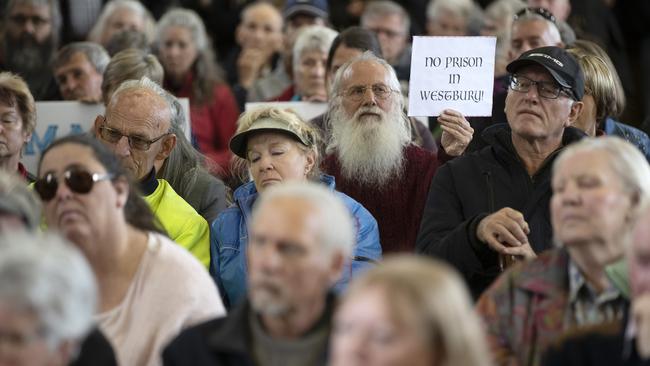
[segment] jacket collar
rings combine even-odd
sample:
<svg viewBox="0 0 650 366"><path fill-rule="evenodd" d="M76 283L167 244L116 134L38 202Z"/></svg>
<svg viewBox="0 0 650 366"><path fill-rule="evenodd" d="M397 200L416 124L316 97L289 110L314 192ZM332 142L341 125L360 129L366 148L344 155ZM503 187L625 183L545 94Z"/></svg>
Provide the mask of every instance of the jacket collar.
<svg viewBox="0 0 650 366"><path fill-rule="evenodd" d="M251 348L251 340L250 327L248 318L248 314L251 310L249 301L246 299L231 311L223 321L207 338L207 344L211 350L218 350L235 353L247 354Z"/></svg>
<svg viewBox="0 0 650 366"><path fill-rule="evenodd" d="M155 169L156 168L152 168L152 169L139 183L139 187L141 192L143 196L148 196L154 193L158 186L158 182L156 178Z"/></svg>
<svg viewBox="0 0 650 366"><path fill-rule="evenodd" d="M253 181L250 181L237 188L234 192L233 196L234 200L245 214L246 215L250 215L252 212L252 207L257 196L258 192L255 185ZM320 182L325 185L329 188L333 190L335 189L335 179L333 176L325 174L320 174L319 179Z"/></svg>
<svg viewBox="0 0 650 366"><path fill-rule="evenodd" d="M494 146L498 146L503 148L514 154L517 154L512 143L511 133L512 133L510 126L506 123L500 123L488 127L481 133L481 138L490 145ZM569 126L570 127L565 128L562 138L562 147L563 147L579 140L587 136L584 132L577 128Z"/></svg>
<svg viewBox="0 0 650 366"><path fill-rule="evenodd" d="M252 343L251 326L249 318L249 313L253 310L247 297L229 313L219 326L215 328L213 332L207 336L207 343L209 348L213 351L223 351L231 353L246 354L250 354L252 349ZM323 322L331 322L333 317L334 310L337 300L335 295L331 292L327 294L325 309L323 313L314 325L315 328Z"/></svg>
<svg viewBox="0 0 650 366"><path fill-rule="evenodd" d="M563 248L558 249L552 249L542 254L535 260L525 265L525 272L520 273L523 277L518 286L524 290L542 295L550 296L558 291L558 283L561 286L566 286L568 292L568 273L569 257L568 252Z"/></svg>

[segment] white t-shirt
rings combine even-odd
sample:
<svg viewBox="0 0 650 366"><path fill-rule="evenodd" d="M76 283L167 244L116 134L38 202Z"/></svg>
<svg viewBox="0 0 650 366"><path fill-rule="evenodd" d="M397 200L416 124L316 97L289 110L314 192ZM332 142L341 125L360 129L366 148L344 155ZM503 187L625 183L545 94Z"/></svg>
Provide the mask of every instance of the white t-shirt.
<svg viewBox="0 0 650 366"><path fill-rule="evenodd" d="M159 234L149 233L147 247L136 273L121 304L111 310L97 315L95 320L114 348L118 362L121 366L142 365L160 365L162 352L165 346L185 328L216 317L224 316L226 312L216 286L206 270L190 253L167 238Z"/></svg>

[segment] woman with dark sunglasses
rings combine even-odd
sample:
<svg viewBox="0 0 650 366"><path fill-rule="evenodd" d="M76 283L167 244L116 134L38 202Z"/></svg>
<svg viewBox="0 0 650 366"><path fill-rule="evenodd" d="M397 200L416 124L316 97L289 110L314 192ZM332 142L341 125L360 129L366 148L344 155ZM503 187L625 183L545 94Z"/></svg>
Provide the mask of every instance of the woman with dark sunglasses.
<svg viewBox="0 0 650 366"><path fill-rule="evenodd" d="M125 365L158 365L161 348L181 330L198 322L224 314L224 307L209 275L197 260L165 236L145 202L136 193L118 159L98 141L85 136L69 136L53 142L42 154L38 168L38 179L33 186L43 201L43 209L48 227L58 231L77 246L87 258L97 277L101 299L96 320L101 330L113 344L119 363Z"/></svg>

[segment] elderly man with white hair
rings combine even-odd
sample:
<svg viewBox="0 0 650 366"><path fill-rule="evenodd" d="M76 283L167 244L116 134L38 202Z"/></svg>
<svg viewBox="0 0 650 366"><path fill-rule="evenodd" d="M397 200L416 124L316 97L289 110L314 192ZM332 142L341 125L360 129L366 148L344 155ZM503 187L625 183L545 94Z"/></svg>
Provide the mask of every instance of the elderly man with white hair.
<svg viewBox="0 0 650 366"><path fill-rule="evenodd" d="M325 365L334 298L329 292L330 287L337 281L350 259L355 238L354 223L342 200L326 188L316 184L294 182L271 187L259 200L252 217L247 253L248 261L248 299L237 306L226 318L216 319L186 330L170 344L163 354L164 365Z"/></svg>
<svg viewBox="0 0 650 366"><path fill-rule="evenodd" d="M141 80L130 80L122 83L112 95L106 109L105 116L97 116L94 125L94 135L117 156L132 178L138 181L141 194L172 240L178 243L189 251L207 267L210 261L209 248L209 225L172 187L165 179L157 179L155 162L169 157L176 144L176 136L172 129L173 105L173 97L158 85L144 76Z"/></svg>
<svg viewBox="0 0 650 366"><path fill-rule="evenodd" d="M80 252L58 236L50 235L41 237L24 232L0 236L0 340L3 345L0 349L0 365L56 366L75 365L117 365L111 346L99 331L93 331L93 317L96 311L98 291L94 275L90 267Z"/></svg>
<svg viewBox="0 0 650 366"><path fill-rule="evenodd" d="M437 168L436 155L411 144L411 133L408 120L403 111L403 99L400 93L400 84L393 68L386 61L367 52L342 66L337 73L333 82L328 113L332 134L327 150L328 154L322 165L322 170L336 178L338 190L350 196L366 207L378 222L383 252L413 251L428 190L428 186Z"/></svg>

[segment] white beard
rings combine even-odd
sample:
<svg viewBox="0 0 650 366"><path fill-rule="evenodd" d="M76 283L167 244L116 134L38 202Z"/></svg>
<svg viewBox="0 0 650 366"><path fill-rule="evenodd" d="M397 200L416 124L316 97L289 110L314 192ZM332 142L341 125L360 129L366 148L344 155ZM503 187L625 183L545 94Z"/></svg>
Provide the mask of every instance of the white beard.
<svg viewBox="0 0 650 366"><path fill-rule="evenodd" d="M328 149L337 152L339 161L341 165L341 174L346 179L357 182L365 186L382 187L392 179L399 177L402 173L404 162L403 148L410 143L410 130L397 103L394 103L393 107L388 114L377 106L363 106L357 110L353 116L347 116L340 104L334 106L330 112L330 122L332 126L332 141ZM362 115L366 113L372 113L377 115Z"/></svg>
<svg viewBox="0 0 650 366"><path fill-rule="evenodd" d="M263 283L257 284L249 283L249 297L252 308L258 313L270 316L281 316L288 313L290 307L286 300L286 294L284 294L282 287L267 281Z"/></svg>

